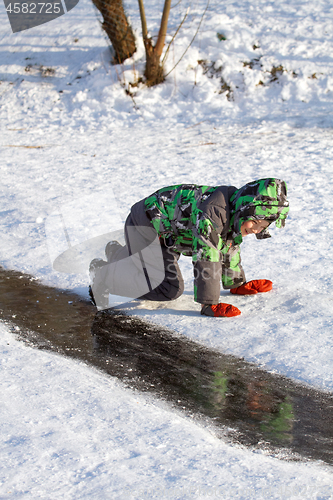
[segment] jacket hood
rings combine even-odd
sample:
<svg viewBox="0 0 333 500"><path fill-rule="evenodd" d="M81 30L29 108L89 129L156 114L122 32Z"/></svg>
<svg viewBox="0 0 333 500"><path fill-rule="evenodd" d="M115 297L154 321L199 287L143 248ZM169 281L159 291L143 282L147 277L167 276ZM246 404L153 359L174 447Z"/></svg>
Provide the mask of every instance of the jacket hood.
<svg viewBox="0 0 333 500"><path fill-rule="evenodd" d="M242 242L241 227L242 223L248 220L266 220L270 223L275 222L277 227L284 227L286 218L289 211L289 203L287 199L287 187L285 182L281 180L273 178L268 178L250 182L234 192L230 199L231 216L230 225L233 239L237 245ZM256 235L257 239L263 239L271 236L267 229Z"/></svg>

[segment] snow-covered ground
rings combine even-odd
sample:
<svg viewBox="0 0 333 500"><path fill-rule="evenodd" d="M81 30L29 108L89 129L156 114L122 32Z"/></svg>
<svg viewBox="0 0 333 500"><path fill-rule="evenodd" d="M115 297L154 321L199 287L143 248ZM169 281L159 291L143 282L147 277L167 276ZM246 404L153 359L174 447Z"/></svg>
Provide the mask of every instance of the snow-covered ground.
<svg viewBox="0 0 333 500"><path fill-rule="evenodd" d="M109 191L124 221L131 204L162 186L182 182L213 185L231 184L239 187L251 180L273 175L288 182L291 210L284 230L273 229L271 240L258 241L248 236L242 245L242 256L247 278L267 278L275 282L272 293L251 297L235 297L223 291L220 299L240 307L242 316L228 319L203 318L192 298L191 259L181 259L186 285L185 294L172 304L131 303L125 306L128 311L169 327L200 342L253 361L268 369L332 392L332 286L333 266L330 251L332 241L333 101L332 53L333 9L328 0L318 2L247 0L210 3L195 40L190 44L207 4L200 1L190 5L190 13L169 55L166 71L170 71L185 53L164 84L152 89L128 87L143 71L143 52L136 1L126 6L139 41L138 53L122 67L109 65L110 54L95 11L89 0L83 0L68 14L48 24L12 35L3 4L0 9L1 222L0 262L3 266L31 273L45 283L86 293L87 275L57 273L51 266L52 244L44 228L51 214L74 204L77 208L76 232L96 232L96 215L102 228L112 223L110 214L97 212L102 194ZM121 383L81 364L47 353L33 350L16 341L5 325L1 325L1 475L0 498L245 498L333 498L332 470L320 464L287 462L225 444L208 429L147 396L124 389ZM152 35L157 32L161 6L151 2L147 16ZM189 4L179 3L171 10L170 33L174 32Z"/></svg>

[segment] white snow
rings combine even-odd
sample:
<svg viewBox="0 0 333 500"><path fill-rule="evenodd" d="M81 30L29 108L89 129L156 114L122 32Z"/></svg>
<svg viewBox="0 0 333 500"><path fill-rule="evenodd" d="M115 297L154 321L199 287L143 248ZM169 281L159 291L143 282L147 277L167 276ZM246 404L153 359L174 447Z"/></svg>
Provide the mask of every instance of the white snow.
<svg viewBox="0 0 333 500"><path fill-rule="evenodd" d="M125 310L164 325L205 344L253 361L268 369L332 392L332 235L333 109L333 9L330 2L247 0L211 1L194 40L206 3L177 3L170 13L170 38L190 5L189 15L170 52L165 68L171 72L164 84L151 89L130 86L145 69L137 2L125 4L138 40L138 53L122 66L110 66L110 52L99 24L99 17L89 0L83 0L69 13L45 25L12 35L4 6L0 5L0 63L1 233L0 264L32 274L45 283L87 294L88 277L84 274L63 274L53 271L45 226L51 215L77 205L77 235L95 232L115 223L101 211L97 224L95 207L106 191L112 193L123 222L132 204L162 186L185 182L213 185L223 184L240 186L253 179L271 176L287 181L291 208L285 229L272 229L272 239L260 241L248 236L242 245L242 257L247 279L268 278L275 284L272 293L249 297L236 297L221 291L221 300L241 308L241 317L222 319L200 317L200 306L193 302L191 259L180 260L187 288L183 296L172 304L128 303ZM120 382L84 365L46 352L35 351L16 340L5 325L1 325L1 452L0 498L135 498L263 498L333 498L332 468L313 463L292 463L229 445L216 437L213 430L177 412L165 403L124 388ZM147 18L152 35L156 35L161 12L160 2L150 2Z"/></svg>

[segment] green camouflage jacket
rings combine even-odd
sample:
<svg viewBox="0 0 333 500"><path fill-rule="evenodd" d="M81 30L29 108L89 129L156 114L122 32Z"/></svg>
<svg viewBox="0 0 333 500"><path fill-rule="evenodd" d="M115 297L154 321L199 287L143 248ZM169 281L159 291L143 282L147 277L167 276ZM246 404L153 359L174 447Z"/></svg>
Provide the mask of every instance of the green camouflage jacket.
<svg viewBox="0 0 333 500"><path fill-rule="evenodd" d="M218 303L220 294L220 280L226 289L237 287L246 281L241 262L239 245L242 240L240 232L240 226L244 220L261 218L278 221L277 225L282 225L287 214L286 189L284 182L274 179L264 179L248 184L239 190L232 186L218 186L176 185L163 188L155 192L144 200L146 213L156 231L173 250L192 257L194 272L194 290L195 300L203 304L213 304ZM262 237L270 237L266 230ZM281 202L284 193L285 200Z"/></svg>

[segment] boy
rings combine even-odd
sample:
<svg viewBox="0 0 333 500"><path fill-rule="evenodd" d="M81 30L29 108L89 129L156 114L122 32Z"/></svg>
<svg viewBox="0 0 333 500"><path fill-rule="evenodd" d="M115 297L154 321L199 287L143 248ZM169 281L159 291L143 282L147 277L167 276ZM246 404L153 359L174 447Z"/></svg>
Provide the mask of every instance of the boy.
<svg viewBox="0 0 333 500"><path fill-rule="evenodd" d="M254 280L247 283L241 263L239 246L244 236L255 234L258 239L270 237L267 228L274 221L278 227L283 227L289 210L286 185L284 181L272 177L251 182L239 189L232 186L216 186L178 185L162 188L133 206L125 224L126 247L122 247L118 242L109 242L105 249L107 262L96 258L90 265L90 272L92 280L92 293L99 308L107 307L106 299L109 293L148 300L163 301L174 300L184 292L184 284L178 264L178 260L181 254L192 257L194 276L194 300L202 305L201 314L215 317L240 315L239 309L231 305L219 303L221 278L224 288L236 294L253 294L271 290L273 284L268 280Z"/></svg>

